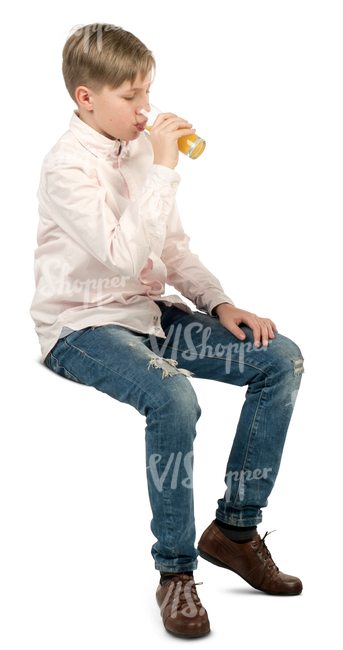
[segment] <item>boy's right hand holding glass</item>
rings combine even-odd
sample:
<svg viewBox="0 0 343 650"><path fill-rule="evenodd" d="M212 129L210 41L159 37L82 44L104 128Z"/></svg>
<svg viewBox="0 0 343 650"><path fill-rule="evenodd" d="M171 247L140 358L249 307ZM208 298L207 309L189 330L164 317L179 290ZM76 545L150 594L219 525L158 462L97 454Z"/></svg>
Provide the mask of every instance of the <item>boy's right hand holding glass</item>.
<svg viewBox="0 0 343 650"><path fill-rule="evenodd" d="M158 115L153 125L150 130L151 141L154 153L154 164L158 164L174 169L178 163L179 156L178 139L183 136L194 134L197 129L191 128L192 124L172 113L163 113Z"/></svg>

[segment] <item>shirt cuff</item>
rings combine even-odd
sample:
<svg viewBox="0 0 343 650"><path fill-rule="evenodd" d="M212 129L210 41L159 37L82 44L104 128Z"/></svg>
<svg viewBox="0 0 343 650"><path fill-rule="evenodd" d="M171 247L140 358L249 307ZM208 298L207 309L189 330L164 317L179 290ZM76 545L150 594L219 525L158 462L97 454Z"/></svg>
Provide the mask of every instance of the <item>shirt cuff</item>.
<svg viewBox="0 0 343 650"><path fill-rule="evenodd" d="M153 164L146 178L145 186L151 188L160 192L162 195L175 196L178 186L181 181L181 177L179 173L167 167L161 165Z"/></svg>

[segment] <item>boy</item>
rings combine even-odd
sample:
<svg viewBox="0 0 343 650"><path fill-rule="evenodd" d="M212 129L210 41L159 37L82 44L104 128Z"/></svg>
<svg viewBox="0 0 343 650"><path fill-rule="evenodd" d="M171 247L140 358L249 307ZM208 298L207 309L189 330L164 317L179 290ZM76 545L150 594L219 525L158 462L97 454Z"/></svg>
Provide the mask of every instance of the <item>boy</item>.
<svg viewBox="0 0 343 650"><path fill-rule="evenodd" d="M146 419L146 460L149 497L153 515L151 530L158 541L151 547L156 569L161 573L156 595L166 630L175 636L200 637L211 631L207 614L199 599L193 577L198 555L219 566L235 571L255 588L272 595L302 593L301 580L279 572L256 528L278 473L284 443L303 371L303 358L297 345L279 333L273 321L236 308L218 281L189 249L189 238L183 231L175 200L180 177L175 170L178 160L177 138L196 132L189 122L171 113L159 115L149 134L143 131L146 120L140 110L149 110L149 91L155 66L153 54L132 34L112 25L95 24L80 28L69 37L63 49L63 73L67 90L77 105L70 122L70 127L44 159L38 193L40 218L35 263L36 292L30 309L42 347L42 362L61 376L91 386L135 407ZM193 445L200 408L188 375L248 387L226 471L226 492L218 502L215 520L205 530L196 549L192 483ZM166 281L194 303L198 310L193 312L177 295L162 297Z"/></svg>

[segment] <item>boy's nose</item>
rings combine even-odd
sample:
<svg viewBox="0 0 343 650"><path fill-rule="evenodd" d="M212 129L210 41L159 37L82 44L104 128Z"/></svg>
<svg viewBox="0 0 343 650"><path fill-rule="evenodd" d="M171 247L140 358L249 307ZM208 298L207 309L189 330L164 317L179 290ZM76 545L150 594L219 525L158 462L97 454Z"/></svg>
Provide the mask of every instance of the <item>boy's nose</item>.
<svg viewBox="0 0 343 650"><path fill-rule="evenodd" d="M141 110L143 109L148 112L152 111L151 110L151 107L149 103L147 101L147 103L141 106L137 109L137 113L140 114L141 114Z"/></svg>

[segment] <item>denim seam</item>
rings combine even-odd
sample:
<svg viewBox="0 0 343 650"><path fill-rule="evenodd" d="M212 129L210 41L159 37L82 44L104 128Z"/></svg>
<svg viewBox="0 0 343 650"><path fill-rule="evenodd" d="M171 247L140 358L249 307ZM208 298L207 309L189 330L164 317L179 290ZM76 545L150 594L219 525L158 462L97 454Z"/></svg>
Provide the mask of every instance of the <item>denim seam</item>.
<svg viewBox="0 0 343 650"><path fill-rule="evenodd" d="M262 389L259 401L256 407L256 408L253 421L251 428L248 442L247 446L246 453L243 465L243 474L245 471L245 469L249 452L250 447L253 433L256 421L258 410L260 406L262 399L263 394L266 387L267 377L265 380L265 387ZM237 501L239 493L239 485L237 491L237 492L234 503L233 502L232 508L235 508Z"/></svg>
<svg viewBox="0 0 343 650"><path fill-rule="evenodd" d="M68 370L65 366L60 364L58 359L50 351L50 357L56 361L57 366L65 371L72 377L73 377L74 381L78 383L82 383L79 379L75 377L75 375ZM58 374L60 373L55 373ZM49 367L48 365L47 367Z"/></svg>
<svg viewBox="0 0 343 650"><path fill-rule="evenodd" d="M142 386L134 381L123 375L117 371L103 363L99 360L92 357L82 350L76 346L71 344L66 341L66 345L78 351L83 355L86 356L93 361L103 366L116 375L127 381L131 384L137 386L142 391ZM158 406L159 406L154 397L151 393L144 388L145 393L149 395L149 396L154 402Z"/></svg>
<svg viewBox="0 0 343 650"><path fill-rule="evenodd" d="M170 488L166 491L162 489L162 497L163 511L164 521L166 532L165 542L166 546L173 544L173 536L171 528L170 530L169 520L173 518L172 505L169 492ZM164 436L160 434L162 433L161 426L161 422L159 421L158 437L159 445L159 450L162 452L160 457L165 458L165 443ZM162 466L161 471L163 474L164 466Z"/></svg>

